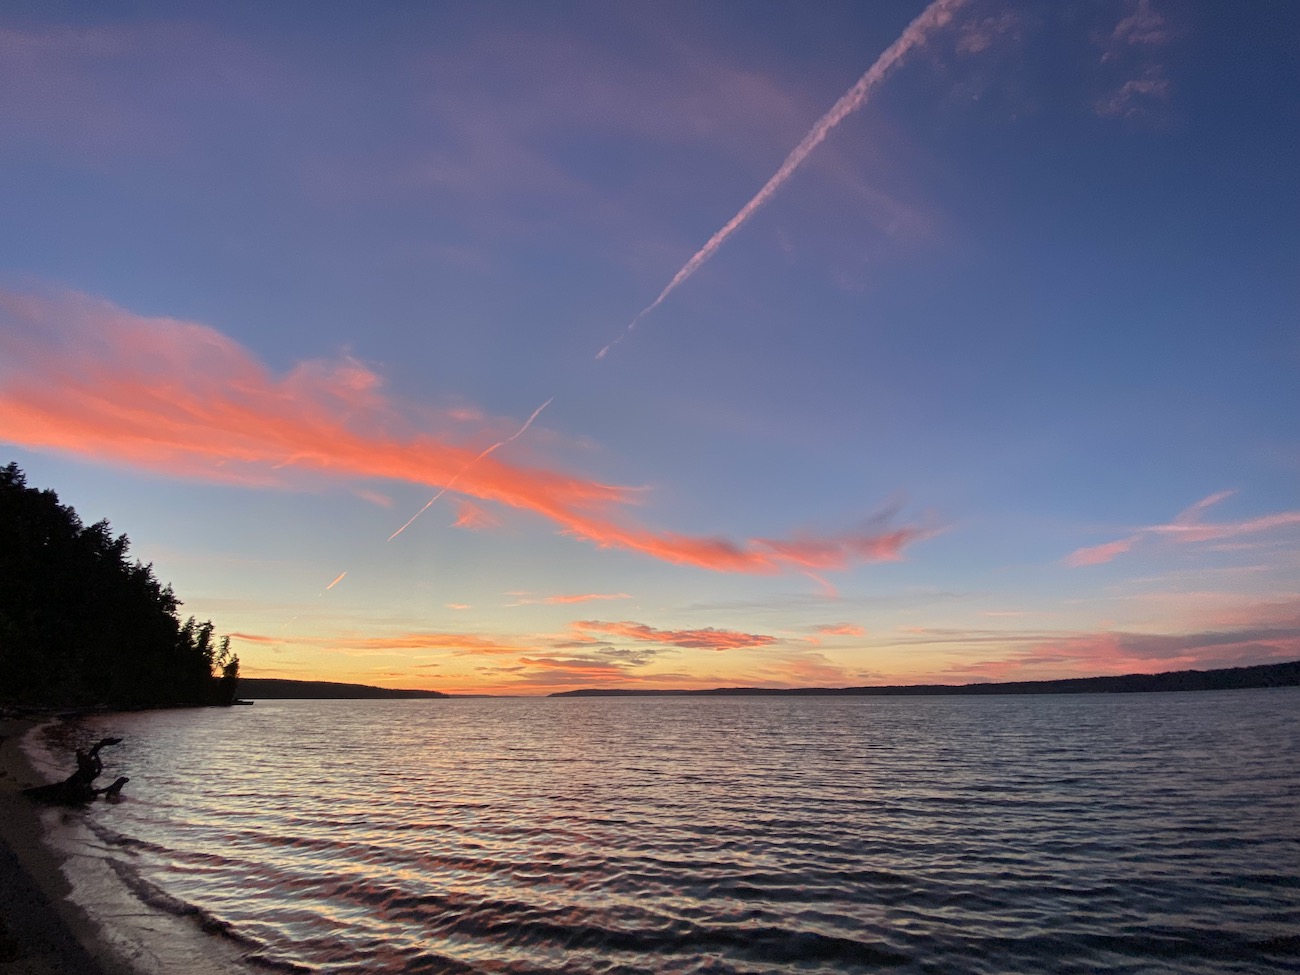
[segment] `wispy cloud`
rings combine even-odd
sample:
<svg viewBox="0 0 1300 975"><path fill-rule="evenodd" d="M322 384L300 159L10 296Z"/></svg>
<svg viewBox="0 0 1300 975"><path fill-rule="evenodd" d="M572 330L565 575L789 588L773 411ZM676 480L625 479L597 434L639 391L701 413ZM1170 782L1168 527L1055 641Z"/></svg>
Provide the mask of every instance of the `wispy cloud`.
<svg viewBox="0 0 1300 975"><path fill-rule="evenodd" d="M550 470L513 464L421 431L407 417L412 413L384 394L380 377L356 359L301 363L283 377L272 374L242 346L208 326L165 318L146 318L77 293L53 297L0 291L0 438L31 449L58 451L96 461L182 477L250 485L292 487L305 476L399 480L444 489L454 484L457 493L537 514L554 522L564 532L602 547L626 549L672 563L725 572L750 573L837 569L864 562L897 560L906 546L934 532L917 524L891 528L884 517L839 534L741 541L649 530L612 513L636 498L632 490Z"/></svg>
<svg viewBox="0 0 1300 975"><path fill-rule="evenodd" d="M1128 14L1117 23L1110 38L1116 45L1161 45L1170 39L1170 31L1167 19L1155 9L1151 0L1132 0L1128 5Z"/></svg>
<svg viewBox="0 0 1300 975"><path fill-rule="evenodd" d="M1172 92L1172 85L1166 75L1163 63L1157 59L1156 52L1172 39L1174 31L1166 17L1157 10L1152 0L1128 0L1124 17L1120 18L1111 31L1097 39L1102 51L1101 61L1112 75L1108 89L1094 101L1093 108L1098 116L1134 119L1159 119Z"/></svg>
<svg viewBox="0 0 1300 975"><path fill-rule="evenodd" d="M230 634L232 641L261 645L290 645L337 652L380 653L407 651L442 651L463 655L495 655L525 652L529 649L528 645L505 639L477 634L433 631L411 631L398 633L374 635L339 633L326 636L283 635L236 632Z"/></svg>
<svg viewBox="0 0 1300 975"><path fill-rule="evenodd" d="M1000 12L998 15L975 18L962 25L955 46L959 53L971 55L982 54L1008 35L1014 36L1019 30L1021 21L1017 14L1009 10Z"/></svg>
<svg viewBox="0 0 1300 975"><path fill-rule="evenodd" d="M1224 491L1208 496L1180 513L1174 520L1166 524L1142 527L1123 538L1093 546L1078 549L1064 559L1066 565L1079 567L1106 563L1144 543L1167 542L1182 544L1202 543L1263 534L1300 525L1300 511L1283 512L1242 521L1213 523L1203 522L1199 519L1209 508L1232 496L1233 491Z"/></svg>
<svg viewBox="0 0 1300 975"><path fill-rule="evenodd" d="M462 500L457 505L457 516L454 522L454 527L476 530L493 527L500 525L501 520L480 507L468 501Z"/></svg>
<svg viewBox="0 0 1300 975"><path fill-rule="evenodd" d="M885 659L926 661L928 665L908 672L876 675L877 683L930 682L952 683L979 680L1032 680L1252 665L1300 658L1300 597L1292 593L1270 601L1244 600L1236 593L1204 592L1139 596L1152 604L1139 617L1146 622L1117 626L1103 624L1093 628L974 628L961 626L896 628L895 635L875 645ZM1164 602L1163 595L1179 595L1179 600Z"/></svg>
<svg viewBox="0 0 1300 975"><path fill-rule="evenodd" d="M593 593L549 596L544 599L545 604L558 605L578 603L592 601L617 600L632 598L629 593Z"/></svg>
<svg viewBox="0 0 1300 975"><path fill-rule="evenodd" d="M851 673L819 651L796 650L772 655L764 660L755 677L745 680L746 685L765 685L839 687L853 683Z"/></svg>
<svg viewBox="0 0 1300 975"><path fill-rule="evenodd" d="M1139 633L1119 631L1041 637L1024 641L1018 649L1007 640L1008 653L1002 657L955 666L952 673L977 679L1018 680L1048 679L1052 677L1142 673L1181 669L1208 669L1300 659L1300 618L1284 625L1253 626L1186 633Z"/></svg>
<svg viewBox="0 0 1300 975"><path fill-rule="evenodd" d="M595 593L559 594L541 597L536 597L523 593L513 593L509 594L520 597L509 606L535 605L566 605L597 601L621 600L633 598L627 593Z"/></svg>
<svg viewBox="0 0 1300 975"><path fill-rule="evenodd" d="M295 88L276 63L245 42L195 22L174 21L123 25L31 27L0 27L0 135L10 146L33 145L73 150L83 162L98 165L115 156L138 159L174 156L188 137L210 139L225 137L225 124L247 125L251 115L292 103Z"/></svg>
<svg viewBox="0 0 1300 975"><path fill-rule="evenodd" d="M613 622L593 620L575 621L572 625L578 631L608 634L614 637L642 642L669 645L689 649L727 650L760 648L772 645L779 641L772 635L755 634L712 628L669 630L655 628L643 623L628 621Z"/></svg>
<svg viewBox="0 0 1300 975"><path fill-rule="evenodd" d="M857 637L866 635L866 630L857 624L847 623L828 623L819 625L814 628L816 633L822 636L848 636Z"/></svg>
<svg viewBox="0 0 1300 975"><path fill-rule="evenodd" d="M473 208L474 235L535 237L538 214L552 215L547 228L563 213L564 224L596 223L606 244L622 262L648 272L681 255L678 233L662 216L670 211L643 212L629 207L629 201L647 195L664 199L681 195L669 168L654 164L665 151L682 154L695 166L752 177L758 164L797 142L822 102L802 71L757 70L752 58L737 63L695 43L667 17L627 5L611 9L635 44L611 46L606 38L571 27L558 34L532 24L494 31L463 46L434 43L411 73L417 80L418 114L410 128L417 148L397 164L387 150L347 162L329 161L319 195L329 201L358 192L436 198L440 211ZM897 232L925 231L934 215L882 189L882 161L865 172L861 154L827 147L814 162L821 176L835 183L841 207L852 207L877 232L897 238ZM574 132L602 143L615 140L632 149L595 176L557 149L557 133ZM393 173L376 180L376 168Z"/></svg>
<svg viewBox="0 0 1300 975"><path fill-rule="evenodd" d="M1159 66L1150 66L1144 69L1141 76L1127 80L1117 88L1105 94L1095 102L1094 107L1098 115L1104 117L1133 117L1149 112L1154 104L1168 99L1171 89L1170 83Z"/></svg>
<svg viewBox="0 0 1300 975"><path fill-rule="evenodd" d="M393 499L390 497L379 492L363 488L354 488L353 493L364 500L381 507L388 508L393 506Z"/></svg>

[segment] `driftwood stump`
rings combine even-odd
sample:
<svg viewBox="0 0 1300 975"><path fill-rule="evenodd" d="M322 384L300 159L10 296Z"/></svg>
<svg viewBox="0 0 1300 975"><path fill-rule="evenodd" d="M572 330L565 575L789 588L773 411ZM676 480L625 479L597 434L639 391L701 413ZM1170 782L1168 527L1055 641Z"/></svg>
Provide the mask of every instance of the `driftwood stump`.
<svg viewBox="0 0 1300 975"><path fill-rule="evenodd" d="M107 737L102 739L88 751L76 750L77 768L65 781L22 790L33 801L49 805L83 805L93 801L102 794L107 801L119 800L122 787L129 781L128 777L121 776L110 786L97 789L93 784L103 770L103 763L98 754L103 747L120 743L122 738Z"/></svg>

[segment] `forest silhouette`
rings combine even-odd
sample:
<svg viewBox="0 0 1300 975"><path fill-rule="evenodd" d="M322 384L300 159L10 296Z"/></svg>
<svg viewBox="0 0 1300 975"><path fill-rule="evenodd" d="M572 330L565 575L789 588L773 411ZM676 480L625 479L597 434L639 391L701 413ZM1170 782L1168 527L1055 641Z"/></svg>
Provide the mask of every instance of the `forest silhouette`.
<svg viewBox="0 0 1300 975"><path fill-rule="evenodd" d="M224 705L232 703L237 688L239 661L230 651L228 638L215 639L212 621L181 620L177 612L181 604L169 585L159 584L150 566L128 557L129 540L125 534L114 536L107 520L85 526L73 508L61 504L55 492L28 487L24 473L13 462L0 470L0 702L20 705L131 708L183 705Z"/></svg>

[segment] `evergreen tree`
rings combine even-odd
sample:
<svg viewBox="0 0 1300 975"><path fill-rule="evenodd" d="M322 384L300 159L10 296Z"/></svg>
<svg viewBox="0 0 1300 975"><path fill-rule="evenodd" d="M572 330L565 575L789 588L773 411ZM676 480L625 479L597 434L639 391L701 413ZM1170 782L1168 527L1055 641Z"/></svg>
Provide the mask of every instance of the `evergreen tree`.
<svg viewBox="0 0 1300 975"><path fill-rule="evenodd" d="M229 703L233 700L239 659L230 653L228 637L214 644L212 622L180 621L176 613L180 604L170 587L159 583L150 566L128 559L128 536L114 536L106 520L85 527L72 507L61 505L55 492L27 487L24 473L13 462L0 470L0 700L27 704L135 706Z"/></svg>

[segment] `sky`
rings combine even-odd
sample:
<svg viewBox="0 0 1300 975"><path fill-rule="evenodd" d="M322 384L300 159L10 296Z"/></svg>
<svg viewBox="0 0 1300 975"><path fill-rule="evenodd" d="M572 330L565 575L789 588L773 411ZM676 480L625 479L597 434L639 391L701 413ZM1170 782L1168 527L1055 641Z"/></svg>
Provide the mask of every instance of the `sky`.
<svg viewBox="0 0 1300 975"><path fill-rule="evenodd" d="M91 522L106 518L194 615L230 635L246 676L337 680L461 693L538 694L580 687L817 686L1042 679L1257 664L1300 659L1300 4L1190 0L604 3L8 2L0 13L0 454Z"/></svg>

